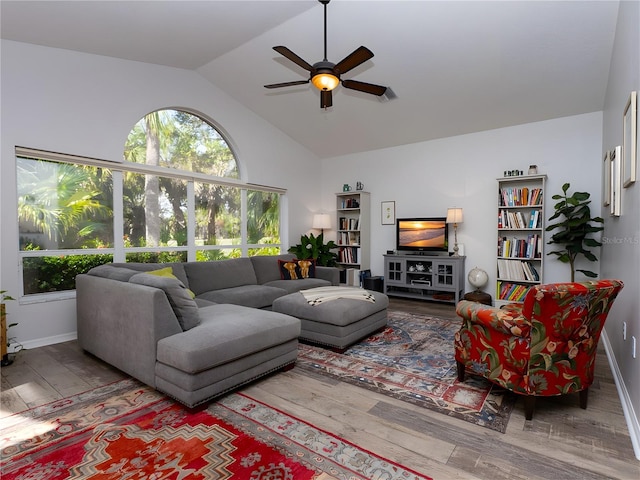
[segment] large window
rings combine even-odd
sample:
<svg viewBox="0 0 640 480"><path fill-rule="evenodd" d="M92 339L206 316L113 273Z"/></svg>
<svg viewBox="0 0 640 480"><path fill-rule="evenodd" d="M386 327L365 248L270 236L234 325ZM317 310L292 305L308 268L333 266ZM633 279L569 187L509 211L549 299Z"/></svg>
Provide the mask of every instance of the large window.
<svg viewBox="0 0 640 480"><path fill-rule="evenodd" d="M145 116L132 129L124 149L124 162L118 163L39 151L17 148L18 215L24 295L67 291L75 289L75 276L97 265L114 261L141 262L202 261L251 255L264 255L280 253L280 188L248 186L240 181L237 162L226 141L215 128L196 115L178 110L161 110Z"/></svg>

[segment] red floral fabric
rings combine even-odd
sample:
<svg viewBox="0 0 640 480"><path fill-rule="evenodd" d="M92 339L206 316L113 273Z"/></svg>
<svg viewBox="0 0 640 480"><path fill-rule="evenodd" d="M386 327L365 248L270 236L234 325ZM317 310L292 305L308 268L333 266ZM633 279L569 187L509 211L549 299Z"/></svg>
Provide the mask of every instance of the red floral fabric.
<svg viewBox="0 0 640 480"><path fill-rule="evenodd" d="M544 396L560 395L580 391L589 387L593 381L596 348L608 313L624 283L617 280L599 280L579 283L560 283L534 286L528 292L521 307L510 305L502 309L464 300L458 303L456 311L463 320L461 328L455 335L455 355L457 362L462 363L471 372L482 376L516 393L527 395Z"/></svg>

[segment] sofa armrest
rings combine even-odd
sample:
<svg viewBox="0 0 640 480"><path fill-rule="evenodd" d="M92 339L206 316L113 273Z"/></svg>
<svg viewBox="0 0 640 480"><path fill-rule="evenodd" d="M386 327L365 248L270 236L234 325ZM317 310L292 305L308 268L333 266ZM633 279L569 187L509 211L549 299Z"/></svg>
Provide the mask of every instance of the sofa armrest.
<svg viewBox="0 0 640 480"><path fill-rule="evenodd" d="M77 275L76 280L76 301L78 342L81 348L130 375L155 388L155 371L157 342L162 338L183 332L164 291L156 288L89 275Z"/></svg>
<svg viewBox="0 0 640 480"><path fill-rule="evenodd" d="M461 300L456 307L456 313L467 322L479 325L514 336L525 337L529 335L531 324L523 315L515 313L511 311L466 300Z"/></svg>
<svg viewBox="0 0 640 480"><path fill-rule="evenodd" d="M324 279L330 282L334 286L338 286L339 284L340 277L339 273L340 271L337 267L316 266L316 278Z"/></svg>

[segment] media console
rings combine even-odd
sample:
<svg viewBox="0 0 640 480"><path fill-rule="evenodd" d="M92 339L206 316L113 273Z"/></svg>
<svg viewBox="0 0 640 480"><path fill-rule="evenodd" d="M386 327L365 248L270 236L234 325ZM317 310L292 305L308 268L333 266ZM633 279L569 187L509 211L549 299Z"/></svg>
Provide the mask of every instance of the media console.
<svg viewBox="0 0 640 480"><path fill-rule="evenodd" d="M398 254L384 254L385 273L384 282L384 293L391 296L410 298L457 304L463 293L465 285L464 278L464 256L459 257L417 254Z"/></svg>

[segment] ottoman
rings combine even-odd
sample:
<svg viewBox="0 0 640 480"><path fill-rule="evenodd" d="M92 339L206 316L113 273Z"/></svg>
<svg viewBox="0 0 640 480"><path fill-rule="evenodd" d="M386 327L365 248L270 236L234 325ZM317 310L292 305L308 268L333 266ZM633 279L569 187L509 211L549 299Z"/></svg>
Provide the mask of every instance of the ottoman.
<svg viewBox="0 0 640 480"><path fill-rule="evenodd" d="M387 318L388 297L383 293L356 288L342 287L320 287L290 294L273 300L272 311L288 314L301 320L300 340L327 346L338 352L343 352L350 345L378 330L386 326ZM327 297L322 297L323 292L327 292ZM309 300L310 296L317 300Z"/></svg>

